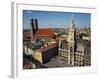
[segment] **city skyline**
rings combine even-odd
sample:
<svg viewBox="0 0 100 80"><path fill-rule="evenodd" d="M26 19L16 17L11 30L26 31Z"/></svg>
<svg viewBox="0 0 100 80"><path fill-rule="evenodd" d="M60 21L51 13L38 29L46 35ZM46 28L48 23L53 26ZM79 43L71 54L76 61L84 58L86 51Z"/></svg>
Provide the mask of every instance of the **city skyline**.
<svg viewBox="0 0 100 80"><path fill-rule="evenodd" d="M28 30L24 30L23 33L23 69L28 69L45 68L63 67L89 66L91 66L91 28L77 28L76 30L76 26L78 26L78 24L84 27L84 26L89 25L90 21L90 14L76 13L55 12L33 11L25 11L26 14L24 14L24 20L28 22L27 24L30 25ZM70 24L68 27L68 29L66 24ZM62 27L62 25L65 25L65 28ZM49 27L46 25L50 25L50 27ZM24 25L27 23L23 22L25 23ZM31 24L28 24L29 23Z"/></svg>
<svg viewBox="0 0 100 80"><path fill-rule="evenodd" d="M24 29L29 29L30 27L30 19L34 18L32 19L38 19L39 27L40 28L69 28L70 27L70 23L72 15L73 13L73 17L75 22L75 27L78 28L78 27L82 28L87 27L91 27L91 14L89 13L83 13L69 12L59 12L45 11L41 11L27 10L23 10L23 23Z"/></svg>

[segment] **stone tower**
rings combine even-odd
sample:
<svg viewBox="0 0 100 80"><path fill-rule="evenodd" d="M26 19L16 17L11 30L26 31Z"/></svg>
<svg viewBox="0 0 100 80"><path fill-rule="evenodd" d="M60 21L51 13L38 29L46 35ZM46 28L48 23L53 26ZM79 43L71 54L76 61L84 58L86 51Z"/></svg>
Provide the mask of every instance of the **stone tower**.
<svg viewBox="0 0 100 80"><path fill-rule="evenodd" d="M30 22L30 29L31 41L33 40L33 37L35 33L38 29L38 20L36 19L31 19Z"/></svg>
<svg viewBox="0 0 100 80"><path fill-rule="evenodd" d="M31 42L33 38L33 37L34 25L34 20L32 18L30 21L30 36L31 34L30 38L31 36Z"/></svg>
<svg viewBox="0 0 100 80"><path fill-rule="evenodd" d="M68 64L70 64L74 65L74 58L75 48L74 50L75 46L75 26L74 21L73 14L72 14L70 26L69 32L68 45Z"/></svg>

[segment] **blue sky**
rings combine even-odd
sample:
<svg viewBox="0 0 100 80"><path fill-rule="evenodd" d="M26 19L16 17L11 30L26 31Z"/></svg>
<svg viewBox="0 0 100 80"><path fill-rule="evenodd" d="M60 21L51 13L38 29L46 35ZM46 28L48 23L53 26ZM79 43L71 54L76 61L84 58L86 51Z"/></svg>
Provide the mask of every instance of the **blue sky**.
<svg viewBox="0 0 100 80"><path fill-rule="evenodd" d="M34 18L32 19L38 19L38 22L39 28L66 28L70 27L70 21L73 13L74 19L74 20L76 27L75 25L76 29L78 27L90 27L91 25L91 14L89 13L81 13L67 12L58 12L44 11L39 11L27 10L23 10L23 21L24 29L30 28L30 19Z"/></svg>

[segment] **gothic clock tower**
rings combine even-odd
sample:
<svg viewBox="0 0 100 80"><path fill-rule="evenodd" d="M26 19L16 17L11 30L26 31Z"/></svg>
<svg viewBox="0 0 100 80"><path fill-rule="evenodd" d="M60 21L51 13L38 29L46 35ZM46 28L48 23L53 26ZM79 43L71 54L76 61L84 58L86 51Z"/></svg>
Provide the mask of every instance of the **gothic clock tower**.
<svg viewBox="0 0 100 80"><path fill-rule="evenodd" d="M70 26L69 32L68 45L68 64L70 64L74 65L74 56L75 50L74 52L75 48L74 50L75 46L75 26L74 22L73 13L72 16Z"/></svg>

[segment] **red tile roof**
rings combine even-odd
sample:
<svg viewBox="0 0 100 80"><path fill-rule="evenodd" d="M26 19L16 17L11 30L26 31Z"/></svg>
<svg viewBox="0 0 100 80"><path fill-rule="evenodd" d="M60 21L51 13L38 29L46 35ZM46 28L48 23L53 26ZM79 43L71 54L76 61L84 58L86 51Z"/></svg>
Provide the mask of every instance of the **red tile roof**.
<svg viewBox="0 0 100 80"><path fill-rule="evenodd" d="M50 37L54 36L54 31L52 29L48 28L40 28L42 29L38 29L35 34L35 36L43 36L41 37L45 36Z"/></svg>

